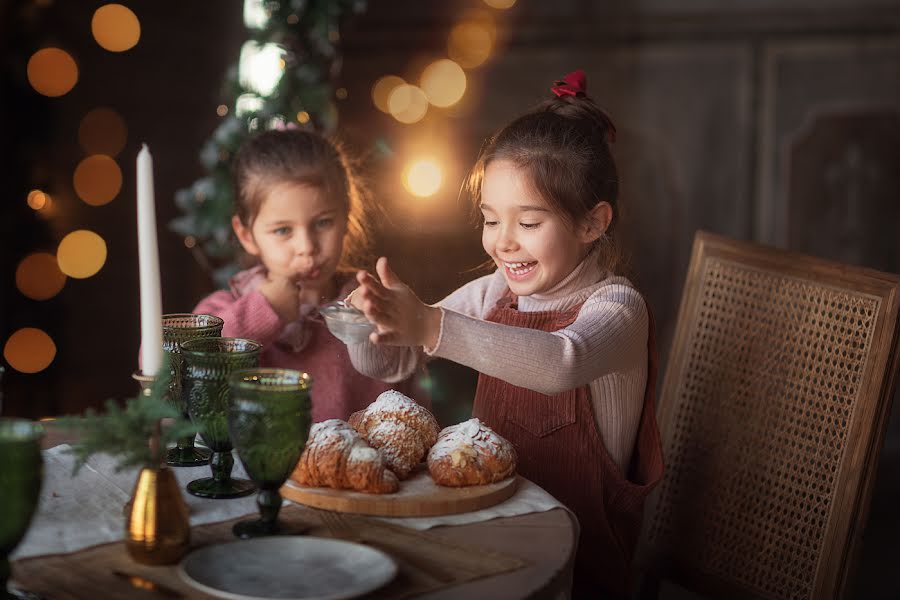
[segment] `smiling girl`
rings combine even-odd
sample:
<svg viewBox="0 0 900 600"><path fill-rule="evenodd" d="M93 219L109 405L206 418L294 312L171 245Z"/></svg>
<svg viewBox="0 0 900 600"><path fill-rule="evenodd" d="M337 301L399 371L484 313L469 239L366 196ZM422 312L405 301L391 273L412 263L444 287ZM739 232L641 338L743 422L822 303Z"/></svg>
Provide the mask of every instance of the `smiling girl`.
<svg viewBox="0 0 900 600"><path fill-rule="evenodd" d="M488 141L470 175L469 189L483 216L482 244L497 268L493 274L472 281L432 307L421 302L381 257L376 266L378 278L363 271L356 276L361 285L351 299L378 326L369 343L349 347L354 366L373 377L390 378L406 376L430 356L453 360L480 372L473 413L516 446L519 472L553 494L579 517L581 532L575 568L574 598L627 598L630 566L641 525L644 499L661 476L663 465L654 411L656 368L653 323L643 297L626 278L614 274L617 252L614 236L618 210L618 174L609 146L616 133L607 114L585 95L584 74L578 70L552 86L555 97L513 121Z"/></svg>
<svg viewBox="0 0 900 600"><path fill-rule="evenodd" d="M329 333L317 310L322 304L345 297L357 284L352 275L364 258L367 245L362 224L361 189L344 152L334 143L315 133L296 129L266 131L248 140L236 155L232 166L236 192L235 212L231 226L244 250L259 264L232 277L229 290L217 291L201 301L192 312L216 315L224 319L223 336L250 338L263 344L260 366L292 368L309 373L312 379L313 422L334 418L347 419L352 412L364 408L384 390L397 389L427 403L421 392L413 389L412 372L390 384L362 375L351 366L346 347Z"/></svg>

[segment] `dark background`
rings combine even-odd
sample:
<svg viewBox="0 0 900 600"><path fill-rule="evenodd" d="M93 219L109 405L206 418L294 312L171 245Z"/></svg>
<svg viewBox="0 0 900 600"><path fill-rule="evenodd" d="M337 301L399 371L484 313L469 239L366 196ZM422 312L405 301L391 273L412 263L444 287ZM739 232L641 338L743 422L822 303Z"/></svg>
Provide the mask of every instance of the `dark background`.
<svg viewBox="0 0 900 600"><path fill-rule="evenodd" d="M868 0L658 0L595 2L583 0L521 0L509 11L492 10L477 1L374 1L343 30L343 64L339 84L348 89L347 99L339 102L340 132L370 164L373 187L389 218L374 225L379 248L426 301L435 301L475 275L471 270L483 259L478 231L467 219L458 186L485 136L548 93L549 82L578 67L587 71L590 93L611 111L620 135L615 151L621 172L624 216L633 277L656 314L665 363L694 232L703 229L892 272L900 270L900 2ZM164 313L187 311L214 286L179 237L163 226L178 214L172 194L202 175L198 151L217 124L221 85L245 38L241 1L126 1L143 26L139 45L119 55L102 50L90 36L90 16L104 2L49 0L19 2L0 0L0 45L3 63L0 102L0 341L22 326L40 327L52 335L59 351L51 367L33 376L6 371L4 413L32 417L78 412L107 398L133 395L139 330L134 161L140 143L147 142L154 155ZM463 13L473 7L488 10L499 25L498 47L485 65L469 72L469 89L460 107L434 112L421 124L402 126L373 107L369 90L377 77L394 73L414 82L425 63L445 56L447 34ZM897 579L900 489L893 474L900 465L900 421L896 401L880 465L857 590L859 598L900 598ZM105 207L88 207L73 194L70 174L84 155L76 139L80 118L98 105L115 108L128 124L128 143L117 159L124 175L122 193ZM109 256L101 272L85 280L68 279L62 293L44 303L27 299L16 291L13 275L20 259L36 250L53 251L65 232L82 227L99 232L107 241ZM29 88L24 71L29 55L48 44L70 51L80 67L79 83L61 98L43 98ZM416 201L398 184L405 162L423 148L444 157L448 180L436 197ZM475 379L465 368L435 363L437 411L445 425L466 415ZM50 191L57 205L51 216L40 215L25 205L27 190L40 186Z"/></svg>

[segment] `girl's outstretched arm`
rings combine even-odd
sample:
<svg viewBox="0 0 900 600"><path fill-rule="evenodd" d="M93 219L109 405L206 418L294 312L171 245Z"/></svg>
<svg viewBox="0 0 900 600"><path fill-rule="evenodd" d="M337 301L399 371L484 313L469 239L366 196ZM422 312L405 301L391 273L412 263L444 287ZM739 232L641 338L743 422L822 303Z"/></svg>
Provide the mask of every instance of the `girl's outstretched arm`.
<svg viewBox="0 0 900 600"><path fill-rule="evenodd" d="M357 278L360 286L353 295L353 303L365 313L368 319L376 324L376 331L371 334L370 339L373 344L433 348L437 344L441 323L441 310L422 302L415 294L391 269L386 258L381 256L376 263L377 278L366 272L358 273Z"/></svg>

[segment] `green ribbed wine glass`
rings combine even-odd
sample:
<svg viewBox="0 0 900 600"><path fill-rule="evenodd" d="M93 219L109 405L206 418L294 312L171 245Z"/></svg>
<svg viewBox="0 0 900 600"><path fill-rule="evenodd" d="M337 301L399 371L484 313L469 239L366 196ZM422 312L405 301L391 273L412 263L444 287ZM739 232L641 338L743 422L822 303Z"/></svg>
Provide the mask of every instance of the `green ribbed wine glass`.
<svg viewBox="0 0 900 600"><path fill-rule="evenodd" d="M260 490L257 499L261 518L238 522L233 528L234 535L245 538L282 533L282 527L276 519L283 501L279 489L294 469L304 448L311 423L310 376L305 373L288 369L261 368L233 372L230 382L232 398L228 421L231 438L240 460L249 476Z"/></svg>
<svg viewBox="0 0 900 600"><path fill-rule="evenodd" d="M11 572L8 556L24 536L37 507L43 478L43 463L40 444L43 434L43 428L38 424L24 419L0 418L0 598L21 598L7 589L7 582Z"/></svg>
<svg viewBox="0 0 900 600"><path fill-rule="evenodd" d="M187 419L187 409L183 402L182 387L184 366L181 354L181 345L189 340L221 336L224 321L219 317L203 314L178 313L162 315L163 337L163 348L169 361L172 377L168 397ZM194 446L194 436L178 439L176 447L169 450L166 456L166 463L171 466L182 467L191 467L209 464L210 451Z"/></svg>
<svg viewBox="0 0 900 600"><path fill-rule="evenodd" d="M212 477L195 480L188 484L187 491L193 495L210 498L233 498L248 495L256 488L250 480L230 478L234 461L231 452L233 448L228 429L228 415L231 398L229 379L232 373L237 370L258 367L261 345L251 339L212 337L192 340L182 344L181 355L184 360L184 374L182 394L190 418L199 431L204 442L213 452L209 463L212 470Z"/></svg>

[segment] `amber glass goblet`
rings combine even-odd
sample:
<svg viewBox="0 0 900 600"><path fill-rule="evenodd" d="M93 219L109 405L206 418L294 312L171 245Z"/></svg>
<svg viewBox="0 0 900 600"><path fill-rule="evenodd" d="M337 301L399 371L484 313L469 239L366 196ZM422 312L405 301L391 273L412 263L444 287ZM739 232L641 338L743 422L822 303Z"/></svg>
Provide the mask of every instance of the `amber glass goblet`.
<svg viewBox="0 0 900 600"><path fill-rule="evenodd" d="M236 536L245 538L282 533L282 527L276 518L283 502L279 490L295 467L304 448L311 424L311 380L307 373L287 369L262 368L237 371L232 374L230 381L232 396L228 422L231 438L238 456L248 475L260 489L257 499L261 518L238 522L232 529Z"/></svg>
<svg viewBox="0 0 900 600"><path fill-rule="evenodd" d="M221 336L224 321L216 316L201 314L178 313L162 315L163 337L163 347L167 357L172 375L168 397L187 419L187 409L183 401L182 388L184 364L181 354L181 344L193 339L216 337ZM182 467L200 466L208 464L211 451L194 446L194 436L178 439L176 447L169 450L166 456L166 463L171 466Z"/></svg>
<svg viewBox="0 0 900 600"><path fill-rule="evenodd" d="M37 507L43 478L43 463L40 444L43 434L43 428L38 424L24 419L0 418L0 598L15 598L28 597L27 592L19 596L7 588L7 581L10 576L10 567L8 556L24 536Z"/></svg>
<svg viewBox="0 0 900 600"><path fill-rule="evenodd" d="M209 463L212 470L212 477L195 480L188 484L187 491L193 495L210 498L232 498L248 495L256 488L250 480L230 478L233 466L232 445L228 429L228 418L231 396L229 381L232 372L242 369L258 367L261 345L251 339L214 337L189 341L182 344L181 353L184 360L183 398L190 418L199 431L204 442L213 452Z"/></svg>

